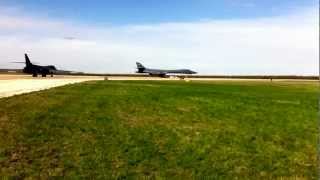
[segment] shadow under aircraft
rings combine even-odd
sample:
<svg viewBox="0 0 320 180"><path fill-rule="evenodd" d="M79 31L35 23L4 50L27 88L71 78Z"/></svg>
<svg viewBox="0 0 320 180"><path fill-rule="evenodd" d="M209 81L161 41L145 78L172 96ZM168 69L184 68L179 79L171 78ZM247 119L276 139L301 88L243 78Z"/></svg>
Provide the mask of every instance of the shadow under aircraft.
<svg viewBox="0 0 320 180"><path fill-rule="evenodd" d="M136 63L138 71L135 73L147 73L151 76L166 77L167 74L195 74L198 72L191 71L193 70L185 69L168 70L160 69L151 69L144 67L141 63L137 62Z"/></svg>
<svg viewBox="0 0 320 180"><path fill-rule="evenodd" d="M23 68L22 72L28 74L32 74L33 77L37 77L38 75L38 74L43 76L41 77L45 77L50 74L52 78L54 73L55 75L58 71L56 67L52 65L43 66L32 64L27 54L25 54L25 62L15 62L18 63L25 63L25 67Z"/></svg>

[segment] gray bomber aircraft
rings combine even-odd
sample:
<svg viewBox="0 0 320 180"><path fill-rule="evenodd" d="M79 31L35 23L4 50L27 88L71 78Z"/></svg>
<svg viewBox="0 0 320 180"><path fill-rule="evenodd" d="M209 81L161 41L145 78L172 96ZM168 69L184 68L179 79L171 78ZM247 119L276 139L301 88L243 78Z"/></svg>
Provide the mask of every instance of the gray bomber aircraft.
<svg viewBox="0 0 320 180"><path fill-rule="evenodd" d="M191 71L193 70L185 69L170 70L156 69L151 69L144 67L141 63L137 62L136 63L138 71L135 73L147 73L151 76L167 77L166 76L166 74L195 74L198 72Z"/></svg>

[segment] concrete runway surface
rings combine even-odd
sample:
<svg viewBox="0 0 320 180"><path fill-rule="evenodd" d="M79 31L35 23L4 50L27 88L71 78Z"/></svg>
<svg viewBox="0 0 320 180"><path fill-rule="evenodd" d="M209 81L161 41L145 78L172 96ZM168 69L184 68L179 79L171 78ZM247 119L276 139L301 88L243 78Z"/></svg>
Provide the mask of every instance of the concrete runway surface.
<svg viewBox="0 0 320 180"><path fill-rule="evenodd" d="M0 74L0 98L7 97L20 94L47 89L54 87L70 84L96 80L105 80L105 77L101 76L72 76L56 75L53 77L37 77L35 78L30 75L3 74ZM177 78L170 78L148 77L127 77L113 76L109 76L106 80L177 80Z"/></svg>
<svg viewBox="0 0 320 180"><path fill-rule="evenodd" d="M20 94L47 89L54 87L61 86L69 84L77 83L94 80L102 80L105 78L101 77L93 77L71 76L62 76L48 77L44 78L40 77L34 78L29 75L0 75L0 98L7 97Z"/></svg>
<svg viewBox="0 0 320 180"><path fill-rule="evenodd" d="M53 77L37 77L35 78L30 75L3 74L2 74L0 74L0 98L31 92L36 91L47 89L54 87L70 84L96 80L166 80L181 80L176 77L165 78L155 77L139 77L117 76L109 76L105 79L105 77L101 76L70 76L56 75ZM186 78L185 81L267 81L271 81L268 79L237 79L215 78ZM300 80L273 80L276 81L298 81ZM302 81L306 80L301 80Z"/></svg>

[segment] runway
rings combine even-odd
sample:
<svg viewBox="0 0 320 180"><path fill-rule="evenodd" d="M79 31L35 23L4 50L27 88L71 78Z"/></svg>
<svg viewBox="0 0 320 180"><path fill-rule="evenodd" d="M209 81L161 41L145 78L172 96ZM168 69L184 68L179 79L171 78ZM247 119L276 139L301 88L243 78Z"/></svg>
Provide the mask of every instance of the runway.
<svg viewBox="0 0 320 180"><path fill-rule="evenodd" d="M154 80L152 81L164 80L168 81L173 80L182 80L176 77L165 78L155 77L141 77L119 76L110 76L106 77L102 76L72 76L56 75L53 77L37 77L35 78L29 75L4 74L0 74L0 98L26 93L47 89L59 86L62 86L75 83L79 83L87 81L112 80ZM210 78L187 78L183 81L266 81L264 82L271 81L268 79L244 79ZM275 81L301 81L301 80L272 80ZM307 80L302 80L302 81L306 81Z"/></svg>
<svg viewBox="0 0 320 180"><path fill-rule="evenodd" d="M111 76L107 77L101 76L74 76L56 75L53 77L33 77L30 75L3 74L2 74L0 74L0 98L27 93L35 91L43 90L55 87L62 86L75 83L79 83L87 81L110 80L178 80L171 78L147 77L133 77Z"/></svg>
<svg viewBox="0 0 320 180"><path fill-rule="evenodd" d="M44 78L40 77L34 78L29 75L0 75L0 98L7 97L20 94L47 89L59 86L76 83L95 80L102 80L105 78L101 77L69 76L62 76L48 77Z"/></svg>

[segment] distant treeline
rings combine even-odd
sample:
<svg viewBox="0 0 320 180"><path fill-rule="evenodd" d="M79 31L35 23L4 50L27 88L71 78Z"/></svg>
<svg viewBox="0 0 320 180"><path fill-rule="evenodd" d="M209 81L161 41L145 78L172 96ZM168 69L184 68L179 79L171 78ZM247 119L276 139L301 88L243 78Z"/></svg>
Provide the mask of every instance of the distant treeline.
<svg viewBox="0 0 320 180"><path fill-rule="evenodd" d="M319 80L319 76L307 76L287 75L178 75L175 77L184 78L214 78L239 79L296 79L315 80ZM83 76L115 76L122 77L120 76L133 77L149 77L149 75L147 74L121 74L97 73L89 73L75 72L65 71L61 71L54 74L60 75L64 75ZM6 74L10 73L10 74L14 73L21 74L23 70L19 69L0 69L0 73L2 74Z"/></svg>

